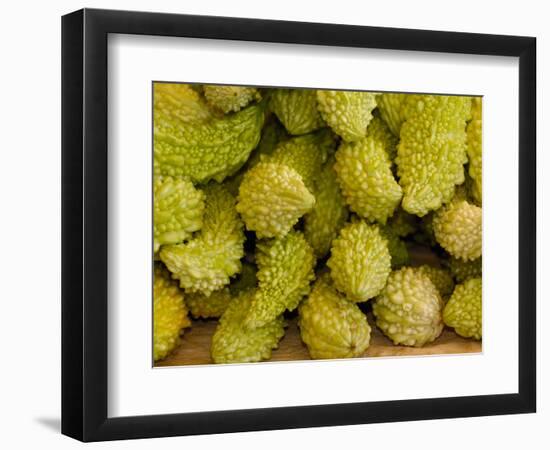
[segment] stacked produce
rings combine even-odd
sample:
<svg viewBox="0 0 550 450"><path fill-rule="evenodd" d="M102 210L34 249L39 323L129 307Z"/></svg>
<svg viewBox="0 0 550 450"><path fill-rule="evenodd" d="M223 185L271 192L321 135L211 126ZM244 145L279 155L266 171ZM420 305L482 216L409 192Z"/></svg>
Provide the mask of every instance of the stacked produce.
<svg viewBox="0 0 550 450"><path fill-rule="evenodd" d="M481 130L481 99L472 97L296 89L288 89L155 83L154 96L154 360L163 359L185 342L184 330L196 320L216 321L217 327L211 341L210 355L214 363L256 362L270 359L285 334L286 324L295 322L312 359L364 357L376 327L395 345L421 347L436 341L446 326L465 338L481 340L481 251L482 247ZM419 263L413 254L420 249L432 255L431 264Z"/></svg>

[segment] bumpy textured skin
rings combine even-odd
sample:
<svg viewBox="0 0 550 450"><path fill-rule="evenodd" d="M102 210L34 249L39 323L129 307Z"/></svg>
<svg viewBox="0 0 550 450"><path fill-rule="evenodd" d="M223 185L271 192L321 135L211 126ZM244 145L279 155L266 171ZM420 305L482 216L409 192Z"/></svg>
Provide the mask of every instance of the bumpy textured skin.
<svg viewBox="0 0 550 450"><path fill-rule="evenodd" d="M385 142L374 136L368 135L364 139L351 143L342 143L336 153L336 161L335 168L343 194L351 210L372 222L377 221L385 225L388 217L392 216L402 197L402 190L399 184L395 181L391 169L391 162L388 157L385 148Z"/></svg>
<svg viewBox="0 0 550 450"><path fill-rule="evenodd" d="M156 265L154 273L153 300L154 304L153 317L153 356L155 361L164 358L178 346L180 342L180 334L183 328L191 326L183 294L171 278L167 271Z"/></svg>
<svg viewBox="0 0 550 450"><path fill-rule="evenodd" d="M307 188L312 192L314 188L314 182L327 158L332 151L335 143L332 133L326 129L316 133L295 137L278 144L270 156L261 157L263 161L282 164L292 168L301 176Z"/></svg>
<svg viewBox="0 0 550 450"><path fill-rule="evenodd" d="M267 162L261 162L246 173L240 186L237 209L245 223L248 230L255 231L258 238L281 237L285 236L305 213L309 212L315 204L315 199L304 183L302 178L297 171L286 165Z"/></svg>
<svg viewBox="0 0 550 450"><path fill-rule="evenodd" d="M343 138L346 142L353 142L365 137L367 128L372 118L372 111L376 106L376 94L365 92L358 92L319 90L317 93L318 108L324 120L332 129L337 134Z"/></svg>
<svg viewBox="0 0 550 450"><path fill-rule="evenodd" d="M195 318L201 318L205 319L210 318L217 318L221 316L227 308L232 299L230 289L226 287L220 290L212 292L209 296L207 296L201 293L197 293L187 294L185 299L192 316Z"/></svg>
<svg viewBox="0 0 550 450"><path fill-rule="evenodd" d="M255 100L257 101L261 100L261 95L256 88L235 86L203 85L203 91L207 101L211 106L220 110L225 113L236 112L247 106L251 102Z"/></svg>
<svg viewBox="0 0 550 450"><path fill-rule="evenodd" d="M234 114L198 122L189 122L184 118L184 111L175 113L172 110L174 101L167 106L164 97L155 95L154 106L154 172L156 176L188 177L193 182L204 183L212 179L220 182L237 171L245 162L259 141L264 118L264 106L260 104L251 106Z"/></svg>
<svg viewBox="0 0 550 450"><path fill-rule="evenodd" d="M478 97L472 99L472 118L467 127L467 151L469 163L469 167L468 171L470 176L473 181L471 192L477 204L481 205L482 201L482 99Z"/></svg>
<svg viewBox="0 0 550 450"><path fill-rule="evenodd" d="M154 100L155 116L161 118L165 121L181 124L199 124L210 120L216 116L201 96L199 92L191 86L186 84L158 83L154 83Z"/></svg>
<svg viewBox="0 0 550 450"><path fill-rule="evenodd" d="M354 302L361 302L369 300L378 294L384 287L391 269L391 259L386 239L381 236L379 228L375 225L367 225L363 220L357 220L345 226L340 232L338 237L333 241L331 256L327 262L327 266L331 269L331 276L337 289L346 295L347 299Z"/></svg>
<svg viewBox="0 0 550 450"><path fill-rule="evenodd" d="M433 221L433 228L436 240L443 248L453 256L465 260L473 260L481 257L482 245L482 212L481 208L464 200L452 201L448 206L443 208L435 214Z"/></svg>
<svg viewBox="0 0 550 450"><path fill-rule="evenodd" d="M382 145L391 162L393 161L397 155L397 149L398 139L391 131L385 122L381 118L379 114L375 114L373 118L370 122L367 128L367 135L378 141L382 142Z"/></svg>
<svg viewBox="0 0 550 450"><path fill-rule="evenodd" d="M255 362L270 359L272 350L277 348L279 340L283 337L285 323L283 317L279 316L263 326L254 329L246 328L243 324L251 305L255 290L247 290L239 294L230 304L222 316L212 338L211 353L212 360L216 363L240 363Z"/></svg>
<svg viewBox="0 0 550 450"><path fill-rule="evenodd" d="M395 136L399 136L403 122L406 120L407 94L384 93L379 95L377 99L377 104L381 117Z"/></svg>
<svg viewBox="0 0 550 450"><path fill-rule="evenodd" d="M257 286L257 269L255 265L251 263L247 262L242 262L242 269L238 277L229 287L233 295L236 295L243 291L250 289L255 289Z"/></svg>
<svg viewBox="0 0 550 450"><path fill-rule="evenodd" d="M161 245L174 244L180 243L189 238L193 232L201 230L204 210L204 196L203 192L195 188L190 181L167 177L165 178L155 178L154 183L154 252L157 253Z"/></svg>
<svg viewBox="0 0 550 450"><path fill-rule="evenodd" d="M203 227L196 237L186 243L174 245L163 246L160 251L161 260L165 263L174 278L178 279L182 288L189 292L200 292L208 296L229 283L231 277L241 271L241 260L244 254L243 244L244 238L243 225L235 208L235 199L222 185L212 184L205 187L206 203Z"/></svg>
<svg viewBox="0 0 550 450"><path fill-rule="evenodd" d="M383 333L397 345L420 347L435 340L440 334L443 328L442 310L443 302L437 289L427 276L412 268L406 267L390 274L387 284L381 295L377 297L373 305L373 312L376 318L376 323Z"/></svg>
<svg viewBox="0 0 550 450"><path fill-rule="evenodd" d="M256 328L261 327L273 320L286 310L292 311L297 307L301 299L310 292L310 283L314 278L314 271L315 259L311 248L301 232L292 231L283 238L260 242L257 245L256 259L258 267L257 277L259 286L255 293L251 306L245 321L245 325L250 328Z"/></svg>
<svg viewBox="0 0 550 450"><path fill-rule="evenodd" d="M330 158L321 170L314 184L314 194L316 201L313 208L304 218L304 234L308 242L314 250L317 257L321 258L328 254L333 240L344 225L349 215L347 207L339 186L334 169L334 159Z"/></svg>
<svg viewBox="0 0 550 450"><path fill-rule="evenodd" d="M453 291L454 287L454 283L453 278L448 270L441 268L435 267L428 265L420 265L414 269L425 275L430 279L442 297L443 298L447 298Z"/></svg>
<svg viewBox="0 0 550 450"><path fill-rule="evenodd" d="M403 189L403 208L410 213L422 216L450 201L454 194L455 186L464 182L464 165L467 161L466 152L466 121L470 116L471 97L419 95L409 95L406 100L410 108L406 121L401 126L397 160L399 182Z"/></svg>
<svg viewBox="0 0 550 450"><path fill-rule="evenodd" d="M289 133L293 135L299 135L309 133L325 125L317 108L317 98L315 90L299 89L276 89L271 92L270 103L270 107Z"/></svg>
<svg viewBox="0 0 550 450"><path fill-rule="evenodd" d="M394 231L391 227L387 226L380 226L380 232L383 237L387 240L388 249L391 256L391 266L393 270L407 264L410 262L410 258L408 250L406 245Z"/></svg>
<svg viewBox="0 0 550 450"><path fill-rule="evenodd" d="M461 259L451 257L448 262L449 269L457 282L461 283L465 281L470 278L481 277L482 273L482 257L471 261L465 261Z"/></svg>
<svg viewBox="0 0 550 450"><path fill-rule="evenodd" d="M299 326L302 339L308 349L311 359L322 359L348 358L361 356L369 346L371 333L371 329L366 318L357 305L346 300L330 283L330 277L326 274L316 281L310 295L299 307Z"/></svg>
<svg viewBox="0 0 550 450"><path fill-rule="evenodd" d="M450 299L447 303L443 312L443 318L446 325L455 329L456 333L464 337L480 340L482 337L482 278L470 278L462 284L457 285Z"/></svg>

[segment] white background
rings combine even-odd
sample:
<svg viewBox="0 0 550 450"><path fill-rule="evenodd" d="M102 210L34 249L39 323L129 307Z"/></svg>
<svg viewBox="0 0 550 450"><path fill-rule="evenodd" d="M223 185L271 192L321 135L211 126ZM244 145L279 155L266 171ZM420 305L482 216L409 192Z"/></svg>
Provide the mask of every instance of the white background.
<svg viewBox="0 0 550 450"><path fill-rule="evenodd" d="M539 380L548 379L550 331L541 327L550 309L543 301L550 287L543 274L548 268L548 260L541 255L548 254L550 238L542 235L543 223L548 227L548 206L543 206L550 184L542 180L543 169L550 164L549 157L541 151L550 136L544 125L543 107L549 105L550 38L543 1L485 3L465 0L459 3L427 2L320 2L299 4L295 1L259 2L231 1L171 2L158 0L154 2L138 1L89 2L13 2L4 7L0 21L2 56L0 111L2 159L1 188L2 215L1 228L2 319L0 327L3 355L0 377L0 444L11 449L39 446L45 448L73 448L81 445L59 435L60 313L60 15L83 6L266 18L510 34L534 35L538 37L539 96L538 101L539 195L538 199L539 227L538 293L539 297ZM352 445L386 448L439 448L444 445L446 449L481 448L547 448L549 443L550 397L547 385L539 383L539 414L531 415L372 425L196 437L100 444L93 446L101 448L179 448L193 445L197 448L278 448L285 446L314 445L318 448Z"/></svg>
<svg viewBox="0 0 550 450"><path fill-rule="evenodd" d="M508 294L517 291L517 210L518 122L517 109L507 110L509 104L518 104L518 58L457 55L251 43L226 42L143 36L112 36L109 45L109 165L109 380L110 392L108 413L111 417L136 415L406 399L509 393L517 392L517 297ZM269 85L412 91L463 94L483 94L484 156L484 318L483 355L449 355L425 358L381 358L334 361L295 362L151 369L151 336L151 206L143 198L150 198L152 173L151 156L151 80L166 80L222 82ZM181 389L182 382L189 386L209 386L209 396L204 396L204 389ZM364 389L366 378L372 388ZM231 64L224 71L218 67Z"/></svg>

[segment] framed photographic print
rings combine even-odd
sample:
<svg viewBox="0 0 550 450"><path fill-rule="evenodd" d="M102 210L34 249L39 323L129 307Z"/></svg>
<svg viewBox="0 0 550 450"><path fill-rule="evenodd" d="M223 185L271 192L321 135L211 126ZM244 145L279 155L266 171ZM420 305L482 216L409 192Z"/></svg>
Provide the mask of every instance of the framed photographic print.
<svg viewBox="0 0 550 450"><path fill-rule="evenodd" d="M84 9L62 17L62 205L62 433L83 441L122 439L534 412L536 403L535 156L535 38L246 19Z"/></svg>

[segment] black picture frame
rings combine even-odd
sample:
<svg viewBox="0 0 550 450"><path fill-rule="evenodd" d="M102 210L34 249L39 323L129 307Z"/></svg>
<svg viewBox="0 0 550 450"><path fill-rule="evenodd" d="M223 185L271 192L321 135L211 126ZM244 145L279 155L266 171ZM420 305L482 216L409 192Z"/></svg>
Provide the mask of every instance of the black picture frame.
<svg viewBox="0 0 550 450"><path fill-rule="evenodd" d="M524 413L536 412L536 70L536 38L530 37L447 32L234 18L84 9L62 17L62 433L83 441L91 441L294 428ZM107 36L111 33L158 36L169 36L298 44L508 56L519 57L519 291L519 380L518 393L507 394L306 406L108 418L107 295L107 197Z"/></svg>

